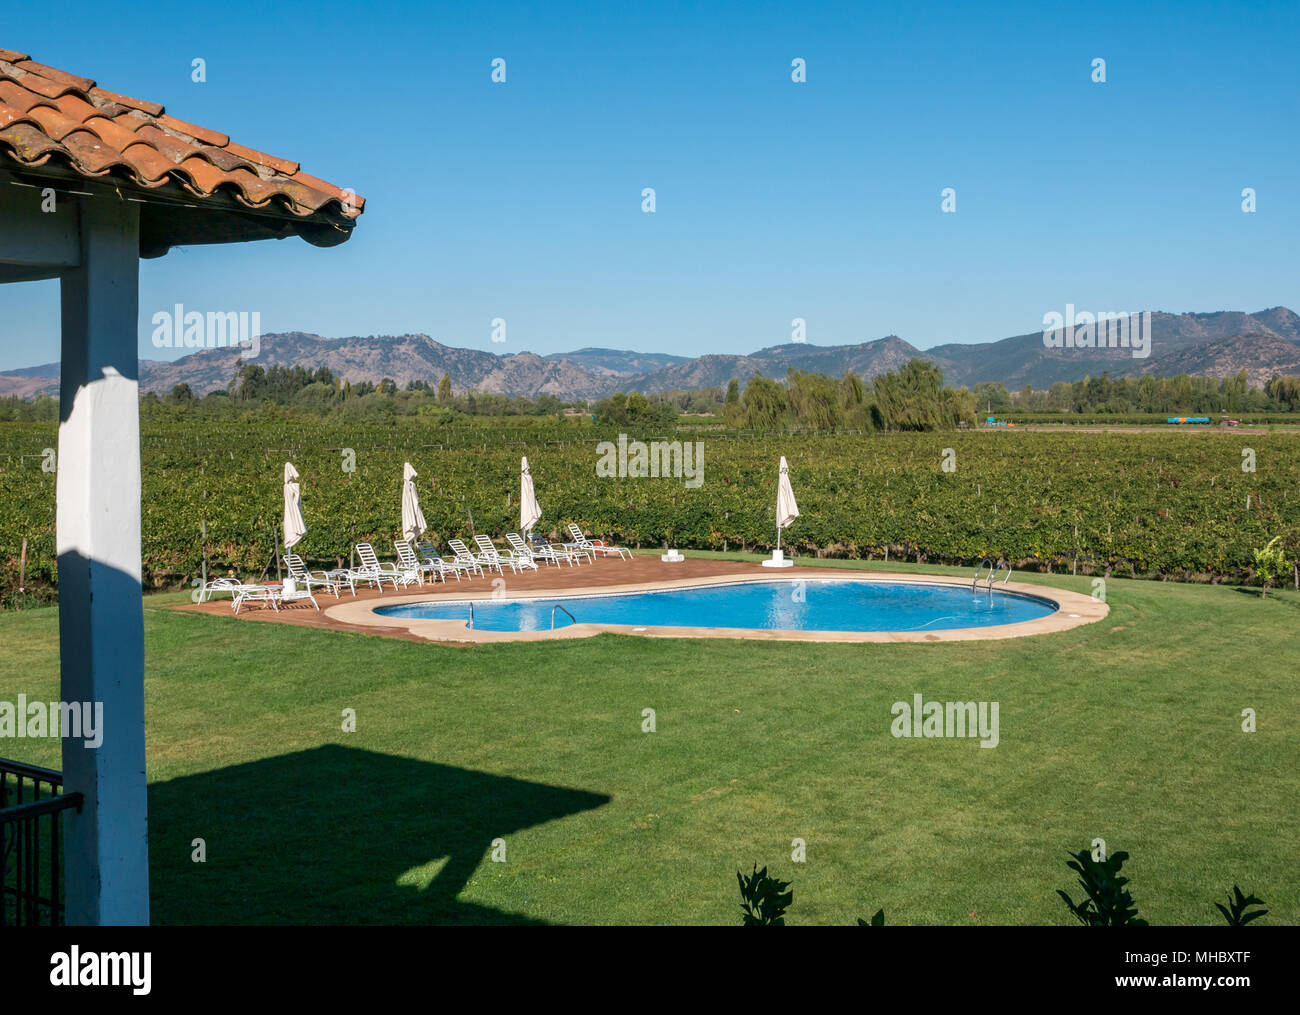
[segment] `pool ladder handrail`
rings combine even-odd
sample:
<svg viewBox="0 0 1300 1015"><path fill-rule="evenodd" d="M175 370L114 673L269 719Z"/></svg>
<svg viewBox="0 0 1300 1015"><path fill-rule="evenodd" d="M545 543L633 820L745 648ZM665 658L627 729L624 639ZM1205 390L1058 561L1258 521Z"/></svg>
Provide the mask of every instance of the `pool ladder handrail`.
<svg viewBox="0 0 1300 1015"><path fill-rule="evenodd" d="M559 604L555 604L553 607L551 621L551 630L555 630L555 614L556 610L562 611L569 616L575 625L577 623L576 618L566 608Z"/></svg>
<svg viewBox="0 0 1300 1015"><path fill-rule="evenodd" d="M972 593L976 592L981 572L987 563L989 569L985 580L991 601L993 585L998 575L1005 569L1007 574L1001 579L1004 587L1009 583L1012 571L1008 562L1003 560L995 565L990 557L984 557L978 566L972 584Z"/></svg>
<svg viewBox="0 0 1300 1015"><path fill-rule="evenodd" d="M469 626L471 629L475 627L474 608L473 601L470 601L468 605L469 605L470 615Z"/></svg>

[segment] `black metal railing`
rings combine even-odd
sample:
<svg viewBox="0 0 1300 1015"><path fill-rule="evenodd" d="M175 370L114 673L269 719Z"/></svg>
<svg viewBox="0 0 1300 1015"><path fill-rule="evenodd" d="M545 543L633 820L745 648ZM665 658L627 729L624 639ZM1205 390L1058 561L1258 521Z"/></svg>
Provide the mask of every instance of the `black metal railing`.
<svg viewBox="0 0 1300 1015"><path fill-rule="evenodd" d="M0 926L53 925L64 923L62 833L62 812L70 807L80 811L83 801L81 793L62 794L62 772L0 758Z"/></svg>

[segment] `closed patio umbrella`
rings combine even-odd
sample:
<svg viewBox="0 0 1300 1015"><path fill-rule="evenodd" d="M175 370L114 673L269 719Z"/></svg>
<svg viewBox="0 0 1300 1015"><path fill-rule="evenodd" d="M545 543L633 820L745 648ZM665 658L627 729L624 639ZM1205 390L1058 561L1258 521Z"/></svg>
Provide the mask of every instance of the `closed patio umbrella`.
<svg viewBox="0 0 1300 1015"><path fill-rule="evenodd" d="M772 558L761 563L765 566L776 567L792 566L790 562L784 560L784 556L780 548L781 530L791 524L800 514L790 482L786 459L782 456L780 460L776 510L777 532L777 545Z"/></svg>
<svg viewBox="0 0 1300 1015"><path fill-rule="evenodd" d="M300 490L298 480L299 474L291 463L286 462L284 469L284 508L282 536L285 549L289 550L301 542L307 532L301 509Z"/></svg>
<svg viewBox="0 0 1300 1015"><path fill-rule="evenodd" d="M402 496L402 534L405 539L414 541L424 534L427 527L421 511L414 479L418 474L408 461L404 467L404 476Z"/></svg>
<svg viewBox="0 0 1300 1015"><path fill-rule="evenodd" d="M529 529L537 523L541 516L541 509L535 497L533 482L526 457L522 457L521 462L521 481L520 518L521 534L526 537Z"/></svg>

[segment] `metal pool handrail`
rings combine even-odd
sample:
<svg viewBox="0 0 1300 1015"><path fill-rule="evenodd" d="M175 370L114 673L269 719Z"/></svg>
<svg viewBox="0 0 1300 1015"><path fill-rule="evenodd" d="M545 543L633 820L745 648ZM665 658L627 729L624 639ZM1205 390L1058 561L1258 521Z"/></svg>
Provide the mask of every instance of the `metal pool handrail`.
<svg viewBox="0 0 1300 1015"><path fill-rule="evenodd" d="M577 623L576 618L566 608L559 604L555 604L552 611L551 625L551 629L555 630L555 614L556 610L562 611L568 615L573 623Z"/></svg>
<svg viewBox="0 0 1300 1015"><path fill-rule="evenodd" d="M1008 562L1002 561L995 566L991 558L986 556L981 561L976 571L972 584L972 593L976 593L981 573L987 564L988 570L985 580L990 600L992 596L992 587L997 576L1005 569L1007 574L1001 579L1004 587L1009 583L1012 571Z"/></svg>

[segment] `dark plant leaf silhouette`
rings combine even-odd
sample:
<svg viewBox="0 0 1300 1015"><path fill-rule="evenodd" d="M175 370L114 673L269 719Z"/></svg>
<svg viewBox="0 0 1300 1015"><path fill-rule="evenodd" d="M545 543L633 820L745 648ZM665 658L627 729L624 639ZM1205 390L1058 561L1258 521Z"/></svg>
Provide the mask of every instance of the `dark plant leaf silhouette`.
<svg viewBox="0 0 1300 1015"><path fill-rule="evenodd" d="M1081 923L1088 926L1147 926L1147 921L1141 919L1129 891L1123 887L1130 881L1119 873L1129 854L1118 850L1105 860L1094 860L1088 849L1075 853L1067 866L1080 875L1079 883L1088 896L1076 904L1064 890L1056 891Z"/></svg>
<svg viewBox="0 0 1300 1015"><path fill-rule="evenodd" d="M792 901L792 891L787 891L791 884L768 877L766 866L760 871L755 863L753 873L748 877L736 872L742 898L743 926L785 926L784 913Z"/></svg>
<svg viewBox="0 0 1300 1015"><path fill-rule="evenodd" d="M1220 912L1229 926L1243 926L1269 913L1267 909L1247 911L1248 906L1262 906L1265 902L1252 894L1248 896L1244 896L1239 887L1234 882L1233 891L1235 898L1229 895L1229 908L1225 909L1223 905L1215 903L1216 907Z"/></svg>

